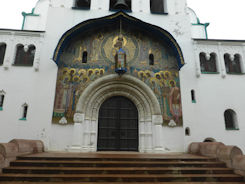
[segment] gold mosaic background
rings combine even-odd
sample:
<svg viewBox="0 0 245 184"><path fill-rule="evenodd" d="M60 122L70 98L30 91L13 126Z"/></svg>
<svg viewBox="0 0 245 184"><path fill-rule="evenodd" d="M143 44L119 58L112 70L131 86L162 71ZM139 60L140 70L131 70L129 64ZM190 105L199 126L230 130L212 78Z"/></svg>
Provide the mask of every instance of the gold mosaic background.
<svg viewBox="0 0 245 184"><path fill-rule="evenodd" d="M96 30L93 32L87 32L77 37L73 38L64 50L60 58L57 80L55 104L54 105L53 123L62 123L61 119L63 118L63 122L73 123L73 116L75 112L78 99L86 87L95 80L106 75L114 73L115 62L114 57L118 49L117 40L119 34L119 30L114 30L111 28L106 28L103 30ZM153 37L148 33L133 29L128 28L123 30L123 48L126 52L127 56L127 62L128 74L138 78L147 84L155 93L161 106L162 113L165 126L169 126L173 127L178 126L182 126L182 116L179 83L179 77L177 60L169 46L158 41L159 39ZM84 51L88 52L87 63L82 63L82 56ZM149 65L149 54L154 54L154 65Z"/></svg>

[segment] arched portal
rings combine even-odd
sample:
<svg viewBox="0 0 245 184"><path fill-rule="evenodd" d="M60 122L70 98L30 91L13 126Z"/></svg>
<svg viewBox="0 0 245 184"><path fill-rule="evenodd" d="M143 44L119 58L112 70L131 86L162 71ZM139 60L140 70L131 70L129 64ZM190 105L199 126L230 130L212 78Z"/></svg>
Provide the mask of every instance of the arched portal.
<svg viewBox="0 0 245 184"><path fill-rule="evenodd" d="M71 147L84 151L97 151L98 139L98 135L99 111L102 105L106 100L111 98L115 96L121 96L126 98L130 100L136 106L138 113L138 150L141 152L154 152L163 150L162 141L162 124L163 122L161 112L160 105L154 93L145 83L138 79L129 75L120 76L113 74L98 79L86 88L80 97L77 104L76 111L74 118L75 123L74 126L73 142Z"/></svg>
<svg viewBox="0 0 245 184"><path fill-rule="evenodd" d="M125 97L121 96L115 96L106 100L101 106L99 111L98 126L98 137L97 150L100 151L138 151L138 111L136 107L132 101Z"/></svg>

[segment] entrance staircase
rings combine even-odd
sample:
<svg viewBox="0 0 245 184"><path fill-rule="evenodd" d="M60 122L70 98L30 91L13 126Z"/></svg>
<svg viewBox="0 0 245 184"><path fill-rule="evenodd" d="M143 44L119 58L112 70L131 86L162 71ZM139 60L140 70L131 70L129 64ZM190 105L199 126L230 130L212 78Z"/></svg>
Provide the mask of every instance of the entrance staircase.
<svg viewBox="0 0 245 184"><path fill-rule="evenodd" d="M232 184L245 183L242 177L233 173L231 169L226 168L225 164L212 158L205 157L186 154L157 154L121 153L116 152L105 153L101 152L99 153L84 154L80 153L42 153L18 157L16 161L11 162L9 167L3 169L2 175L0 173L0 183L9 184L17 184L22 183L35 184L33 183L41 184L45 183L60 184L64 183L69 184L76 184L80 183L85 184L100 183L113 184L129 183L134 184L138 183L147 184L154 183L165 184L169 183L182 184L189 184L193 183L197 184L201 183L210 184L221 183Z"/></svg>

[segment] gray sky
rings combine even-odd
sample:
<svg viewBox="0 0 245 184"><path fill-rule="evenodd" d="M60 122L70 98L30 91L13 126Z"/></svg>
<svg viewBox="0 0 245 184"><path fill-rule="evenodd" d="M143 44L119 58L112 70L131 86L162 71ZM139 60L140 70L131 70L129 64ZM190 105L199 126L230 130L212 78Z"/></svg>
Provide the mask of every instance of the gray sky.
<svg viewBox="0 0 245 184"><path fill-rule="evenodd" d="M22 22L23 18L21 14L23 12L21 11L25 11L27 13L31 12L32 9L35 5L37 1L38 0L0 0L0 28L4 28L21 29Z"/></svg>
<svg viewBox="0 0 245 184"><path fill-rule="evenodd" d="M208 34L209 38L224 39L236 39L245 40L245 24L243 19L245 18L245 10L244 12L245 4L245 0L187 0L188 6L192 8L196 12L202 23L210 22L210 26L208 28ZM37 0L0 0L0 28L5 28L20 29L22 24L22 17L21 12L24 11L28 13L32 11L31 10L36 4Z"/></svg>
<svg viewBox="0 0 245 184"><path fill-rule="evenodd" d="M210 38L225 39L236 39L245 40L245 25L244 21L245 17L245 0L187 0L188 6L194 10L202 23L210 22L210 26L208 28L208 37Z"/></svg>

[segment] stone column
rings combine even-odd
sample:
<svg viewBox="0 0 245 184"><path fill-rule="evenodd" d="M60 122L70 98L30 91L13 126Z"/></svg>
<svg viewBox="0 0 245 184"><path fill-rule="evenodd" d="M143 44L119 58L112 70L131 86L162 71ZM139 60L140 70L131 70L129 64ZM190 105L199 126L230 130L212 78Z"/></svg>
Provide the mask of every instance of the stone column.
<svg viewBox="0 0 245 184"><path fill-rule="evenodd" d="M91 138L90 140L91 135L90 133L91 119L87 118L84 119L84 123L83 130L84 128L83 137L83 144L84 142L82 150L86 152L90 151L90 146Z"/></svg>
<svg viewBox="0 0 245 184"><path fill-rule="evenodd" d="M139 123L139 152L144 152L145 146L145 131L144 124L145 124L144 120L140 120Z"/></svg>
<svg viewBox="0 0 245 184"><path fill-rule="evenodd" d="M146 117L145 126L145 152L149 152L147 153L153 152L153 139L152 134L153 136L152 131L152 119L148 117L147 119Z"/></svg>
<svg viewBox="0 0 245 184"><path fill-rule="evenodd" d="M90 151L95 152L96 152L97 149L96 144L97 146L96 141L97 137L95 136L97 135L96 130L97 120L96 118L92 118L91 124L90 127Z"/></svg>
<svg viewBox="0 0 245 184"><path fill-rule="evenodd" d="M199 54L200 51L197 49L197 45L193 46L196 48L194 48L195 62L195 66L196 76L198 79L201 75L200 61Z"/></svg>
<svg viewBox="0 0 245 184"><path fill-rule="evenodd" d="M162 142L163 141L162 132L162 124L163 122L162 115L153 115L152 118L154 134L154 151L157 152L163 152L164 150Z"/></svg>
<svg viewBox="0 0 245 184"><path fill-rule="evenodd" d="M68 150L72 152L80 152L82 149L82 124L84 121L84 114L79 113L75 113L74 116L74 121L75 123L73 129L72 141L72 145L70 146Z"/></svg>
<svg viewBox="0 0 245 184"><path fill-rule="evenodd" d="M241 54L241 58L240 59L241 65L242 73L245 73L245 61L244 63L245 57L245 45L244 43L242 47L243 49L243 54Z"/></svg>
<svg viewBox="0 0 245 184"><path fill-rule="evenodd" d="M15 60L14 62L15 58L16 52L16 45L14 43L15 37L14 32L11 32L11 36L8 43L7 41L6 43L7 45L5 53L4 61L3 66L5 70L8 70L13 63L14 65Z"/></svg>
<svg viewBox="0 0 245 184"><path fill-rule="evenodd" d="M221 75L224 79L226 76L226 70L224 58L224 51L223 51L221 43L219 43L218 48L218 61L216 62L219 62L221 71Z"/></svg>
<svg viewBox="0 0 245 184"><path fill-rule="evenodd" d="M150 5L149 7L150 3L150 0L142 0L140 1L141 5L139 5L140 11L141 12L151 13L150 12Z"/></svg>

